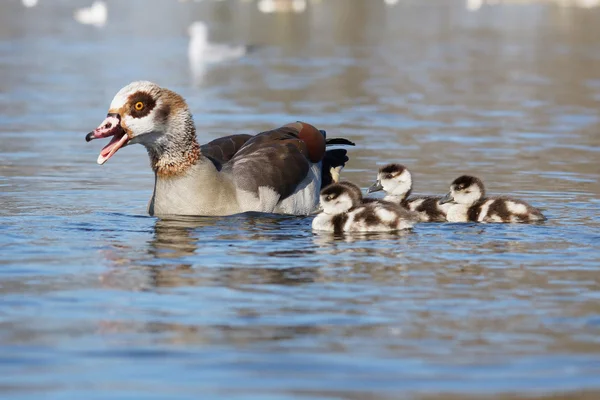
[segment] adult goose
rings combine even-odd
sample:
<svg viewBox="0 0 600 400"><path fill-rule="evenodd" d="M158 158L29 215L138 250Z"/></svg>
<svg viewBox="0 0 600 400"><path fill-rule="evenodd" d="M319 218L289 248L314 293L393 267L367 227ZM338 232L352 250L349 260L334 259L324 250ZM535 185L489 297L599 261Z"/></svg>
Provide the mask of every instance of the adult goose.
<svg viewBox="0 0 600 400"><path fill-rule="evenodd" d="M149 215L228 215L250 211L303 215L307 215L316 210L321 188L338 179L339 171L348 159L344 149L326 150L326 146L335 144L354 145L349 140L339 138L327 140L323 131L303 122L292 123L279 128L254 135L240 134L223 137L201 146L197 142L196 131L192 116L183 98L174 92L147 81L138 81L125 86L113 98L106 119L93 131L86 136L86 141L113 136L110 143L101 150L97 162L102 165L121 148L131 144L141 143L147 150L155 177L154 191L148 206Z"/></svg>

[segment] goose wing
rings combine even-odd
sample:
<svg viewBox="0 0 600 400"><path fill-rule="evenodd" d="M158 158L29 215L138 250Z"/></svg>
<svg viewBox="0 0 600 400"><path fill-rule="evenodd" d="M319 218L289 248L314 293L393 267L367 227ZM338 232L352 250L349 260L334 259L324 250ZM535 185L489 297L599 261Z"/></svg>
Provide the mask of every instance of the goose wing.
<svg viewBox="0 0 600 400"><path fill-rule="evenodd" d="M201 150L202 154L211 160L220 171L221 165L229 161L244 145L247 141L253 137L252 135L244 134L240 134L236 135L232 135L219 138L201 146Z"/></svg>
<svg viewBox="0 0 600 400"><path fill-rule="evenodd" d="M275 191L279 196L279 202L293 194L298 185L305 179L312 164L320 162L324 157L326 144L324 134L311 125L305 123L297 122L272 130L260 133L248 140L224 167L230 171L237 187L250 192L258 194L260 187L267 187Z"/></svg>

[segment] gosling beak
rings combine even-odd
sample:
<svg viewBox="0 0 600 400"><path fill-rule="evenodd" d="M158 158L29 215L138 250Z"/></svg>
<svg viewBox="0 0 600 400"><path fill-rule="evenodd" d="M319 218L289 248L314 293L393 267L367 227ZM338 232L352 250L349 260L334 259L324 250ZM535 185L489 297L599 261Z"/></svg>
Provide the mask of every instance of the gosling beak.
<svg viewBox="0 0 600 400"><path fill-rule="evenodd" d="M86 135L86 141L113 136L111 140L101 151L96 162L101 165L102 165L122 147L126 146L129 138L125 131L120 124L120 115L115 113L109 113L104 121L95 129Z"/></svg>
<svg viewBox="0 0 600 400"><path fill-rule="evenodd" d="M367 189L367 193L371 193L383 190L383 186L382 186L380 181L378 179L374 184Z"/></svg>
<svg viewBox="0 0 600 400"><path fill-rule="evenodd" d="M445 195L445 196L440 199L439 204L443 204L447 203L455 201L454 200L454 199L450 192Z"/></svg>

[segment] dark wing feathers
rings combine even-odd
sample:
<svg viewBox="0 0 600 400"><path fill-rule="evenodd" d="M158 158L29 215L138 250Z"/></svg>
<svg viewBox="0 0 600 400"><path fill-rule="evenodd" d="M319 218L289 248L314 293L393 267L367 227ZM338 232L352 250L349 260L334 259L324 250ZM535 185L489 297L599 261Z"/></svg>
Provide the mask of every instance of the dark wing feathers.
<svg viewBox="0 0 600 400"><path fill-rule="evenodd" d="M219 138L201 146L201 151L203 155L217 161L222 164L228 162L243 146L247 141L253 137L252 135L244 134L239 134Z"/></svg>
<svg viewBox="0 0 600 400"><path fill-rule="evenodd" d="M326 139L326 145L329 146L338 145L342 145L355 146L355 143L347 139L343 138L333 138L329 139Z"/></svg>
<svg viewBox="0 0 600 400"><path fill-rule="evenodd" d="M243 146L224 167L231 170L238 187L251 192L258 193L258 188L262 186L274 189L280 196L279 200L283 200L292 194L300 182L307 176L310 166L306 144L298 138L298 131L291 127L282 127L277 129L260 133L249 140Z"/></svg>
<svg viewBox="0 0 600 400"><path fill-rule="evenodd" d="M332 170L338 167L344 167L346 163L349 159L347 155L347 151L344 149L335 149L331 150L327 150L323 159L322 166L322 174L321 189L329 185L335 181L334 177L332 173Z"/></svg>
<svg viewBox="0 0 600 400"><path fill-rule="evenodd" d="M217 168L231 171L238 187L254 193L258 193L258 188L262 186L271 188L277 192L282 200L291 195L308 174L312 158L314 162L323 159L323 174L331 178L330 169L339 166L343 166L348 160L345 150L330 150L325 153L325 146L334 145L355 145L344 138L333 138L325 141L325 131L319 131L311 125L300 122L296 122L273 130L263 132L254 136L248 135L233 135L217 139L200 147L203 154L211 159Z"/></svg>

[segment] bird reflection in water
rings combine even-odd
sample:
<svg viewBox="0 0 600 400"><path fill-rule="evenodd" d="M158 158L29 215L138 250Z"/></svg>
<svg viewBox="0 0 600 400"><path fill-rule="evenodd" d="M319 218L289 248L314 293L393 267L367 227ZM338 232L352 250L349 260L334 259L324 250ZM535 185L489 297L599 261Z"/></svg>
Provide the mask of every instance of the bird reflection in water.
<svg viewBox="0 0 600 400"><path fill-rule="evenodd" d="M275 284L288 285L312 282L319 276L318 264L308 266L284 262L283 260L309 255L315 250L297 245L298 241L306 236L305 229L298 229L299 224L310 226L304 218L256 213L246 213L228 217L174 217L159 219L155 222L153 237L144 249L137 249L121 243L111 244L111 250L104 253L106 257L115 268L103 276L103 284L131 290L152 290L152 288L212 285L222 285L233 288L240 288L245 285Z"/></svg>
<svg viewBox="0 0 600 400"><path fill-rule="evenodd" d="M309 326L301 322L283 325L270 323L271 314L305 312L301 310L283 310L284 304L272 303L271 298L279 293L277 286L300 286L322 281L319 263L298 265L298 253L308 254L298 243L298 239L312 246L306 229L298 229L298 225L309 226L306 218L279 216L251 213L222 218L202 217L195 218L183 217L159 219L155 222L153 236L141 249L115 243L105 255L114 267L103 278L103 285L127 291L147 291L151 297L174 288L190 288L198 301L198 308L181 305L173 309L160 306L160 300L148 311L148 320L136 321L124 321L118 317L99 321L100 331L104 334L115 334L123 332L147 334L150 341L192 344L234 343L238 345L262 341L283 340L302 335L314 335L327 330L327 326ZM219 314L223 311L235 314L240 325L221 324ZM171 322L182 313L186 314L187 323ZM112 310L116 316L119 311Z"/></svg>

